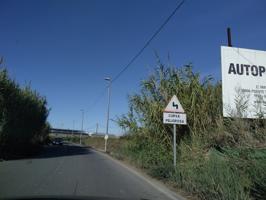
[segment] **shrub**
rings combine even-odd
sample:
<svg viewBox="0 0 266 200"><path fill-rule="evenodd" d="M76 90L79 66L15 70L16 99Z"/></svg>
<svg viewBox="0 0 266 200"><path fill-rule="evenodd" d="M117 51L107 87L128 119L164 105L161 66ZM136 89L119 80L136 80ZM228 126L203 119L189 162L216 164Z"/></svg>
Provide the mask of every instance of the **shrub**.
<svg viewBox="0 0 266 200"><path fill-rule="evenodd" d="M238 168L229 160L227 156L216 150L211 148L207 151L202 148L204 146L195 144L189 145L182 143L180 147L182 153L179 162L179 174L177 182L180 186L184 188L188 191L192 193L196 194L202 199L244 199L248 199L249 195L250 180L246 174Z"/></svg>
<svg viewBox="0 0 266 200"><path fill-rule="evenodd" d="M49 126L46 122L47 117L49 112L47 108L47 103L45 98L40 96L37 92L32 90L29 86L22 88L14 81L10 79L6 70L0 70L0 105L1 103L0 112L0 154L9 151L17 152L18 153L27 147L33 145L42 141L48 136Z"/></svg>
<svg viewBox="0 0 266 200"><path fill-rule="evenodd" d="M174 182L178 186L197 195L203 199L247 199L252 198L265 199L265 174L266 164L265 160L256 156L258 152L258 148L265 148L266 126L266 119L260 118L255 120L249 119L242 119L246 111L246 99L239 94L235 100L237 109L232 112L232 118L223 118L222 113L222 99L221 82L214 82L211 76L201 78L199 73L194 73L191 65L186 65L180 68L170 67L166 67L159 61L158 66L155 70L147 79L142 81L140 85L140 93L129 96L129 112L121 117L117 119L118 124L128 132L128 142L123 148L124 155L129 158L139 166L145 169L152 175L156 177ZM177 95L187 115L188 126L177 126L178 160L176 169L171 168L172 158L172 126L163 124L162 119L163 111L166 105L173 94Z"/></svg>

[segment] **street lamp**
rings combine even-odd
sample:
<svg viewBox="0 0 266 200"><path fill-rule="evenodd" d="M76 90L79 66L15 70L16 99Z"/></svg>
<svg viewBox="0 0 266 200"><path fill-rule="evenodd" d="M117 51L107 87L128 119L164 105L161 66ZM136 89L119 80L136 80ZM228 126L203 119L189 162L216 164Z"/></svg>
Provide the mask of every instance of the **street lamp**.
<svg viewBox="0 0 266 200"><path fill-rule="evenodd" d="M110 77L106 77L105 80L108 81L108 100L107 115L106 130L105 145L105 153L107 150L107 141L108 137L109 125L109 119L110 105L110 101L111 89L111 85L112 81Z"/></svg>
<svg viewBox="0 0 266 200"><path fill-rule="evenodd" d="M73 120L72 135L72 139L74 135L75 122L75 120Z"/></svg>
<svg viewBox="0 0 266 200"><path fill-rule="evenodd" d="M81 126L80 139L80 146L81 144L81 136L83 131L83 127L84 113L84 109L79 110L82 112L82 121Z"/></svg>

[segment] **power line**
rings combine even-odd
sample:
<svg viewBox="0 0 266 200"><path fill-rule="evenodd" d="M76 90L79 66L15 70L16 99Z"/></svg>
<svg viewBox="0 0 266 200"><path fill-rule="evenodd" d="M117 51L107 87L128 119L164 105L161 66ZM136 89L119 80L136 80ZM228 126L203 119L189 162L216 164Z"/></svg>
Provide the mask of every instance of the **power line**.
<svg viewBox="0 0 266 200"><path fill-rule="evenodd" d="M88 110L90 110L96 106L99 102L100 100L104 95L107 88L106 86L97 97L98 98L95 98L93 102L88 108Z"/></svg>
<svg viewBox="0 0 266 200"><path fill-rule="evenodd" d="M165 26L171 19L175 14L181 7L184 4L185 0L182 0L176 7L173 11L166 19L163 23L156 31L151 37L138 52L129 62L115 77L111 80L112 83L116 81L132 64L142 53L149 45L154 38L158 35ZM99 92L99 96L96 98L95 99L89 108L90 109L96 105L103 96L105 91L108 88L106 87L100 94Z"/></svg>
<svg viewBox="0 0 266 200"><path fill-rule="evenodd" d="M142 53L149 45L151 42L161 31L170 20L181 7L184 4L185 0L182 0L177 6L174 10L167 18L164 22L151 37L145 44L138 52L130 61L112 80L112 82L114 82L128 69L131 65Z"/></svg>

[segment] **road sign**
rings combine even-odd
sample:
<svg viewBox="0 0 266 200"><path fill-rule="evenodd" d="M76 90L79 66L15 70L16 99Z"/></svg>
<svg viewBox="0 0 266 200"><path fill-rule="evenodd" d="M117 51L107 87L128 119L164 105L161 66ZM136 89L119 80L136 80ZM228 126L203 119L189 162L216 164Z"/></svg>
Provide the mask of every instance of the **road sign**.
<svg viewBox="0 0 266 200"><path fill-rule="evenodd" d="M163 115L163 123L166 124L176 124L185 125L187 124L186 115L187 114L181 113L174 113L164 112Z"/></svg>
<svg viewBox="0 0 266 200"><path fill-rule="evenodd" d="M108 139L108 135L105 135L104 139L107 140Z"/></svg>
<svg viewBox="0 0 266 200"><path fill-rule="evenodd" d="M176 124L186 125L187 123L186 115L183 108L175 94L171 99L164 111L163 116L163 123L166 124L173 124L173 148L174 156L173 161L175 167L176 165Z"/></svg>
<svg viewBox="0 0 266 200"><path fill-rule="evenodd" d="M171 99L164 111L165 112L171 112L184 113L184 110L177 97L176 96L175 94Z"/></svg>

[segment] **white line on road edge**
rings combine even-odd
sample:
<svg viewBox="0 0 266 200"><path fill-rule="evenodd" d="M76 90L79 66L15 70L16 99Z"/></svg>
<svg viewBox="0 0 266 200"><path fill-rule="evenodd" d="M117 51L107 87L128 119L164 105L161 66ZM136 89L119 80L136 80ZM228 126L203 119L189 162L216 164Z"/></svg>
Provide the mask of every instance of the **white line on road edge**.
<svg viewBox="0 0 266 200"><path fill-rule="evenodd" d="M95 149L91 149L93 148L89 149L93 151L96 153L98 153L110 159L121 166L125 168L132 173L141 179L149 184L157 190L164 194L165 195L169 198L173 200L185 200L187 199L183 197L170 190L170 189L165 186L158 181L152 178L148 177L147 176L146 174L142 174L138 172L132 168L128 166L122 162L118 160L117 160L109 155Z"/></svg>

